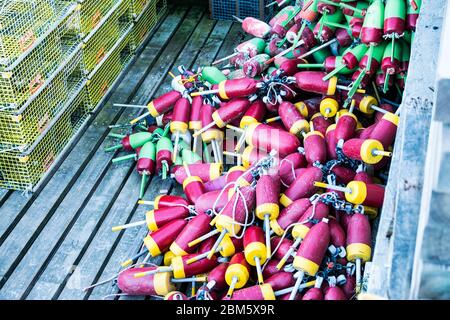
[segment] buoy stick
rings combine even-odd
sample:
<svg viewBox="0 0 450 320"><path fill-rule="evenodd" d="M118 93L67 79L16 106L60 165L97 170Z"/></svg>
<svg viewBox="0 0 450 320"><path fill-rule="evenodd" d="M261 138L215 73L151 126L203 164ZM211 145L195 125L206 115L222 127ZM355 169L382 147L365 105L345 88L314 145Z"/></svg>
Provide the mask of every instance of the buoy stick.
<svg viewBox="0 0 450 320"><path fill-rule="evenodd" d="M145 188L148 180L148 175L145 173L142 174L140 189L140 195L139 197L140 199L144 196L145 192Z"/></svg>
<svg viewBox="0 0 450 320"><path fill-rule="evenodd" d="M239 158L243 157L241 155L233 152L224 151L223 154L227 156L230 156Z"/></svg>
<svg viewBox="0 0 450 320"><path fill-rule="evenodd" d="M390 75L389 71L389 69L386 73L383 89L383 93L385 93L386 94L388 90L389 86Z"/></svg>
<svg viewBox="0 0 450 320"><path fill-rule="evenodd" d="M122 139L126 136L125 135L114 133L109 133L108 136L116 138Z"/></svg>
<svg viewBox="0 0 450 320"><path fill-rule="evenodd" d="M341 85L337 85L336 88L341 90L348 91L352 90L353 89L346 86ZM366 90L362 89L357 89L356 92L359 93L365 94L366 92Z"/></svg>
<svg viewBox="0 0 450 320"><path fill-rule="evenodd" d="M234 151L239 151L244 143L245 143L246 137L246 135L244 134L242 134L237 143L235 147Z"/></svg>
<svg viewBox="0 0 450 320"><path fill-rule="evenodd" d="M144 200L141 199L140 201L139 199L137 203L141 205L149 205L154 206L155 202L154 201L150 201Z"/></svg>
<svg viewBox="0 0 450 320"><path fill-rule="evenodd" d="M329 80L332 77L339 73L339 72L347 67L345 64L342 64L342 65L337 68L336 68L325 76L322 80L325 81Z"/></svg>
<svg viewBox="0 0 450 320"><path fill-rule="evenodd" d="M322 63L316 63L314 64L299 64L298 63L297 68L301 69L306 68L321 68L325 65Z"/></svg>
<svg viewBox="0 0 450 320"><path fill-rule="evenodd" d="M168 164L166 160L163 160L162 163L162 178L164 181L167 177L167 174L169 170L169 168Z"/></svg>
<svg viewBox="0 0 450 320"><path fill-rule="evenodd" d="M131 258L123 262L121 265L124 268L130 265L136 260L140 257L148 253L148 251L146 250L143 251L137 254Z"/></svg>
<svg viewBox="0 0 450 320"><path fill-rule="evenodd" d="M217 89L211 89L213 90L208 90L196 92L191 93L190 95L191 97L202 96L211 94L215 94L219 92L219 90Z"/></svg>
<svg viewBox="0 0 450 320"><path fill-rule="evenodd" d="M264 223L265 235L266 251L266 255L268 259L271 255L271 251L270 226L270 215L268 214L267 213L264 217Z"/></svg>
<svg viewBox="0 0 450 320"><path fill-rule="evenodd" d="M222 157L223 158L220 148L219 143L215 138L211 143L213 144L216 150L217 156L217 158L216 163L220 163L221 165L222 161Z"/></svg>
<svg viewBox="0 0 450 320"><path fill-rule="evenodd" d="M231 16L236 19L238 22L242 23L244 20L234 15Z"/></svg>
<svg viewBox="0 0 450 320"><path fill-rule="evenodd" d="M384 114L390 113L388 111L376 106L371 106L372 109L378 112L380 112Z"/></svg>
<svg viewBox="0 0 450 320"><path fill-rule="evenodd" d="M298 238L296 238L294 242L290 247L289 249L283 257L279 262L276 267L278 270L282 270L281 269L284 265L295 250L300 244L302 240L299 236Z"/></svg>
<svg viewBox="0 0 450 320"><path fill-rule="evenodd" d="M325 188L337 191L340 191L346 193L351 193L352 191L350 188L333 185L320 182L316 182L318 181L314 182L314 186L318 187Z"/></svg>
<svg viewBox="0 0 450 320"><path fill-rule="evenodd" d="M361 290L361 259L357 258L355 261L356 265L356 293L359 293Z"/></svg>
<svg viewBox="0 0 450 320"><path fill-rule="evenodd" d="M136 154L128 154L130 155L120 156L122 157L117 157L113 159L112 158L112 163L116 163L121 162L132 159L136 160Z"/></svg>
<svg viewBox="0 0 450 320"><path fill-rule="evenodd" d="M274 292L275 296L279 296L284 295L293 291L294 287L294 286L291 287L279 290ZM310 281L300 285L298 289L298 290L307 288L312 287L315 285L316 281L315 280L311 280L313 281Z"/></svg>
<svg viewBox="0 0 450 320"><path fill-rule="evenodd" d="M105 152L109 152L117 150L122 148L122 146L123 145L120 144L107 148L104 149Z"/></svg>
<svg viewBox="0 0 450 320"><path fill-rule="evenodd" d="M277 117L270 118L266 120L266 123L270 123L275 122L281 119L281 117L279 116L275 116Z"/></svg>
<svg viewBox="0 0 450 320"><path fill-rule="evenodd" d="M229 288L227 292L227 297L231 298L232 294L233 294L236 284L238 280L238 279L235 275L232 279L232 281Z"/></svg>
<svg viewBox="0 0 450 320"><path fill-rule="evenodd" d="M241 52L236 52L232 54L218 60L214 61L211 65L213 66L221 63L239 54Z"/></svg>
<svg viewBox="0 0 450 320"><path fill-rule="evenodd" d="M304 276L304 272L300 270L300 271L297 272L298 277L293 288L289 297L289 300L294 300L297 293L298 293L300 285L303 280Z"/></svg>
<svg viewBox="0 0 450 320"><path fill-rule="evenodd" d="M114 232L119 231L130 228L143 225L147 223L146 222L144 219L143 221L139 221L127 224L121 225L116 226L112 227L112 231Z"/></svg>
<svg viewBox="0 0 450 320"><path fill-rule="evenodd" d="M219 233L219 230L217 229L215 229L204 235L188 243L189 248L190 247L194 246L203 241Z"/></svg>
<svg viewBox="0 0 450 320"><path fill-rule="evenodd" d="M175 137L174 148L172 158L173 163L175 163L177 158L178 148L179 141L180 137L180 133L181 132L177 131Z"/></svg>
<svg viewBox="0 0 450 320"><path fill-rule="evenodd" d="M297 43L290 47L284 50L278 54L266 61L265 64L267 65L271 64L274 60L285 55L296 48L304 44L304 41L302 40L300 41L297 42Z"/></svg>
<svg viewBox="0 0 450 320"><path fill-rule="evenodd" d="M261 267L261 263L259 257L255 257L255 265L257 273L258 283L260 285L264 283L262 271Z"/></svg>
<svg viewBox="0 0 450 320"><path fill-rule="evenodd" d="M169 272L173 271L173 267L169 266L164 266L166 267L159 267L155 269L143 272L141 272L134 274L134 277L137 278L146 277L144 276L148 275L165 272Z"/></svg>
<svg viewBox="0 0 450 320"><path fill-rule="evenodd" d="M307 52L299 57L298 59L302 59L307 57L313 54L318 51L322 50L322 49L327 47L331 45L336 42L337 42L337 39L333 39L329 41Z"/></svg>
<svg viewBox="0 0 450 320"><path fill-rule="evenodd" d="M127 104L114 103L113 106L120 107L128 108L145 109L148 107L144 105Z"/></svg>
<svg viewBox="0 0 450 320"><path fill-rule="evenodd" d="M198 137L199 136L193 136L193 144L192 151L195 153L197 149ZM196 133L197 129L196 131L193 133Z"/></svg>
<svg viewBox="0 0 450 320"><path fill-rule="evenodd" d="M215 122L211 122L200 130L199 130L193 134L193 137L199 136L199 135L213 127L215 124Z"/></svg>
<svg viewBox="0 0 450 320"><path fill-rule="evenodd" d="M212 140L210 144L212 148L214 159L214 160L217 164L219 160L219 158L216 146L214 142L214 140Z"/></svg>
<svg viewBox="0 0 450 320"><path fill-rule="evenodd" d="M215 253L220 244L227 233L227 230L223 229L220 234L218 238L214 244L207 257L206 258L210 260Z"/></svg>
<svg viewBox="0 0 450 320"><path fill-rule="evenodd" d="M372 154L376 156L380 156L391 157L392 155L392 153L387 151L378 150L374 150L373 149Z"/></svg>
<svg viewBox="0 0 450 320"><path fill-rule="evenodd" d="M208 146L207 146L206 142L203 141L204 155L205 153L206 162L211 163L210 155L208 150Z"/></svg>
<svg viewBox="0 0 450 320"><path fill-rule="evenodd" d="M351 104L349 109L349 113L353 113L355 106L356 103L354 99L352 99Z"/></svg>
<svg viewBox="0 0 450 320"><path fill-rule="evenodd" d="M245 130L232 125L227 124L226 127L229 129L243 133L245 132Z"/></svg>
<svg viewBox="0 0 450 320"><path fill-rule="evenodd" d="M148 112L146 112L136 118L130 121L130 124L134 124L141 120L150 115L150 113Z"/></svg>
<svg viewBox="0 0 450 320"><path fill-rule="evenodd" d="M381 100L378 89L374 81L372 81L372 86L376 96L378 102L381 103Z"/></svg>
<svg viewBox="0 0 450 320"><path fill-rule="evenodd" d="M323 25L326 25L338 28L340 28L348 30L352 31L350 27L343 24L338 23L329 21L323 21Z"/></svg>
<svg viewBox="0 0 450 320"><path fill-rule="evenodd" d="M171 282L176 283L196 282L205 282L207 281L207 277L203 276L204 277L192 277L188 278L174 279L176 278L171 279Z"/></svg>

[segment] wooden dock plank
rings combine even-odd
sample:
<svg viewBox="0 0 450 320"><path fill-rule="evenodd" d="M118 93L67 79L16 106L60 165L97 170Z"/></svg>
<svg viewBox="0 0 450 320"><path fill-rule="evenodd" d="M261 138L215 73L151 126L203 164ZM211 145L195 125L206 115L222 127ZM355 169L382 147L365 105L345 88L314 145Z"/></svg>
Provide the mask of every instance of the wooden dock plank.
<svg viewBox="0 0 450 320"><path fill-rule="evenodd" d="M1 207L6 200L11 194L14 191L4 189L0 189L0 209L1 211Z"/></svg>
<svg viewBox="0 0 450 320"><path fill-rule="evenodd" d="M30 292L30 297L37 297L40 299L49 299L58 294L59 285L63 282L67 275L73 272L72 266L78 263L80 253L84 251L92 240L101 223L108 213L123 184L125 184L126 180L133 170L134 164L125 163L123 167L128 173L125 177L117 173L122 170L107 170L106 177L99 182L99 186L93 194L92 198L87 205L82 208L80 215L56 251L34 286ZM160 81L174 61L184 46L185 42L189 38L202 16L204 9L197 7L193 7L189 11L185 19L156 63L153 70L149 75L157 75ZM40 281L47 282L54 282L55 286L50 291L48 285L43 287L46 290L41 290ZM77 194L71 191L71 195L67 199L67 203L72 203L77 200ZM79 179L76 183L85 186L84 181ZM138 93L147 91L142 86ZM112 155L106 161L106 163L110 162ZM97 151L104 154L103 150ZM70 255L66 252L70 249ZM164 64L160 63L163 59ZM154 82L158 86L158 82Z"/></svg>
<svg viewBox="0 0 450 320"><path fill-rule="evenodd" d="M114 207L117 208L117 212L112 209L87 251L77 266L81 274L81 286L84 287L91 285L95 277L105 262L109 255L109 250L102 250L108 243L111 248L117 239L119 234L111 232L111 226L126 223L135 212L136 208L135 203L129 199L135 198L139 188L139 180L136 181L136 174L132 174L127 185L132 185L124 188L115 202ZM202 20L195 31L185 48L176 61L185 61L196 54L202 47L215 23L204 15ZM79 289L81 288L65 287L57 299L82 299L86 293ZM149 188L151 191L150 197L155 197L160 189L161 185L159 179L154 178L155 181L150 184ZM141 215L139 219L145 219L145 215ZM137 189L131 193L130 189ZM130 255L134 254L130 252Z"/></svg>
<svg viewBox="0 0 450 320"><path fill-rule="evenodd" d="M91 159L96 153L100 157L106 153L97 151L107 134L109 124L114 123L120 118L121 108L110 107L102 110L58 171L33 204L28 213L20 222L14 230L15 231L0 248L1 253L4 249L7 254L2 255L3 260L0 269L0 274L8 276L19 262L21 257L32 244L39 233L49 219L47 213L55 211L67 193L83 171ZM134 86L139 86L141 79L135 79L133 71L144 76L153 65L152 61L158 56L164 47L166 41L170 38L185 15L186 9L176 9L174 14L166 19L167 25L161 28L152 40L153 46L150 46L148 51L144 51L135 67L119 87L128 87L128 95L120 94L115 98L125 100L130 99L134 92ZM108 165L111 155L100 160L99 165ZM125 114L132 110L124 110ZM32 234L33 236L27 243L27 241ZM63 224L60 229L65 229ZM38 234L33 234L36 229ZM23 236L28 233L30 236Z"/></svg>

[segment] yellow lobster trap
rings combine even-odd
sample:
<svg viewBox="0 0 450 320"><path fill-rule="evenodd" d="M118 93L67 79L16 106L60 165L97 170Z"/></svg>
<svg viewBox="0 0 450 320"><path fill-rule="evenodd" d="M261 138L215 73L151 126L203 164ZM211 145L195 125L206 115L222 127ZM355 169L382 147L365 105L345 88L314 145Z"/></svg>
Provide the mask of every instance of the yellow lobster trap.
<svg viewBox="0 0 450 320"><path fill-rule="evenodd" d="M32 191L38 182L49 169L63 149L77 132L89 116L89 112L86 87L83 84L65 105L38 138L26 151L21 148L0 149L0 188Z"/></svg>
<svg viewBox="0 0 450 320"><path fill-rule="evenodd" d="M89 102L91 109L95 108L113 85L120 73L128 64L130 62L135 51L135 46L130 27L128 31L124 34L104 58L101 64L98 65L88 77L87 90L88 92Z"/></svg>
<svg viewBox="0 0 450 320"><path fill-rule="evenodd" d="M154 0L132 0L132 8L133 18L137 18L144 10L146 7L150 2L154 2Z"/></svg>
<svg viewBox="0 0 450 320"><path fill-rule="evenodd" d="M44 131L52 120L83 82L85 76L81 48L81 44L60 66L52 76L48 79L49 83L36 92L36 96L32 99L28 100L18 111L12 112L6 110L0 112L0 140L3 145L29 145Z"/></svg>
<svg viewBox="0 0 450 320"><path fill-rule="evenodd" d="M157 23L158 19L158 15L156 11L156 5L158 1L160 2L164 0L150 0L147 4L143 9L140 15L136 16L132 31L134 39L136 44L142 43L148 34L154 27Z"/></svg>
<svg viewBox="0 0 450 320"><path fill-rule="evenodd" d="M18 57L29 49L47 30L54 23L65 8L73 3L73 1L51 0L0 0L0 64L7 65L11 63Z"/></svg>
<svg viewBox="0 0 450 320"><path fill-rule="evenodd" d="M44 34L31 45L22 55L9 65L5 66L0 66L0 110L14 112L18 111L25 102L30 99L43 87L48 84L48 80L54 72L60 65L74 50L81 43L78 6L74 4L65 10L65 12L55 24Z"/></svg>
<svg viewBox="0 0 450 320"><path fill-rule="evenodd" d="M78 0L81 7L80 11L81 21L81 31L83 36L87 36L100 22L104 17L119 0Z"/></svg>
<svg viewBox="0 0 450 320"><path fill-rule="evenodd" d="M120 37L132 24L132 19L131 0L119 0L113 7L107 15L105 15L95 29L83 40L84 44L84 49L83 47L86 69L89 74L104 58Z"/></svg>

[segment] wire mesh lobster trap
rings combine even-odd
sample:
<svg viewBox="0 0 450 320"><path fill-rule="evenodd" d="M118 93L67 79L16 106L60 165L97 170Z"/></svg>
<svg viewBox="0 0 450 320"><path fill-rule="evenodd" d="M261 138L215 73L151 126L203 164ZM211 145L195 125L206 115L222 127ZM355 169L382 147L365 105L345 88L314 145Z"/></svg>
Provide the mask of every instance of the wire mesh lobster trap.
<svg viewBox="0 0 450 320"><path fill-rule="evenodd" d="M122 35L129 29L132 24L132 19L131 0L120 0L115 5L92 32L83 40L84 44L84 57L87 73L91 72L105 57L120 37Z"/></svg>
<svg viewBox="0 0 450 320"><path fill-rule="evenodd" d="M103 18L119 0L78 0L81 7L80 11L81 21L81 31L83 36L87 36L100 22Z"/></svg>
<svg viewBox="0 0 450 320"><path fill-rule="evenodd" d="M274 6L266 7L266 6L275 0L210 0L209 4L211 16L212 19L221 20L235 20L233 16L236 16L242 19L249 17L254 17L267 22L273 17L274 13Z"/></svg>
<svg viewBox="0 0 450 320"><path fill-rule="evenodd" d="M82 125L89 116L89 112L86 87L81 85L73 96L65 105L38 138L26 151L20 148L13 149L8 151L0 150L0 187L8 189L25 190L31 191L41 178L47 172L58 156L70 140L79 130Z"/></svg>
<svg viewBox="0 0 450 320"><path fill-rule="evenodd" d="M157 16L156 8L157 2L162 2L163 0L156 1L152 0L146 6L141 13L141 14L135 17L135 21L132 30L133 37L136 44L140 44L157 23L158 19L158 14Z"/></svg>
<svg viewBox="0 0 450 320"><path fill-rule="evenodd" d="M96 107L112 86L122 70L128 65L135 51L135 45L130 28L121 38L112 49L105 57L101 64L98 65L89 76L87 86L88 95L90 108L93 109Z"/></svg>
<svg viewBox="0 0 450 320"><path fill-rule="evenodd" d="M154 2L154 0L132 0L132 8L133 18L135 18L139 16L142 13L149 3Z"/></svg>
<svg viewBox="0 0 450 320"><path fill-rule="evenodd" d="M48 80L54 72L60 65L75 49L81 42L79 22L79 9L75 4L68 8L60 18L42 37L36 40L29 49L11 64L7 66L0 66L0 110L13 112L17 112L26 101L30 99L44 86L48 84Z"/></svg>
<svg viewBox="0 0 450 320"><path fill-rule="evenodd" d="M0 0L0 60L2 64L6 65L10 63L24 52L45 32L46 28L54 19L57 13L54 2L49 0Z"/></svg>
<svg viewBox="0 0 450 320"><path fill-rule="evenodd" d="M13 113L6 111L0 111L0 140L3 148L20 145L20 146L29 145L44 131L52 120L83 82L84 76L84 66L82 56L81 45L79 49L69 56L49 80L49 84L40 89L36 96L23 105L21 109Z"/></svg>

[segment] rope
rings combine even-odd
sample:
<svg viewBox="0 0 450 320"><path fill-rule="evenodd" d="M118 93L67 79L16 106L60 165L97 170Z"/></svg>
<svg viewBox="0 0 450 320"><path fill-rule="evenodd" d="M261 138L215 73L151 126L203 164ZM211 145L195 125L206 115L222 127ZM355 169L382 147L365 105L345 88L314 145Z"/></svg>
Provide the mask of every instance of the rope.
<svg viewBox="0 0 450 320"><path fill-rule="evenodd" d="M286 161L290 163L291 167L291 171L294 178L295 179L296 179L295 168L294 169L294 164L291 160L284 158L280 161L278 172L279 174L283 161ZM289 187L289 185L285 184L281 176L280 175L280 180L282 184L286 187Z"/></svg>

